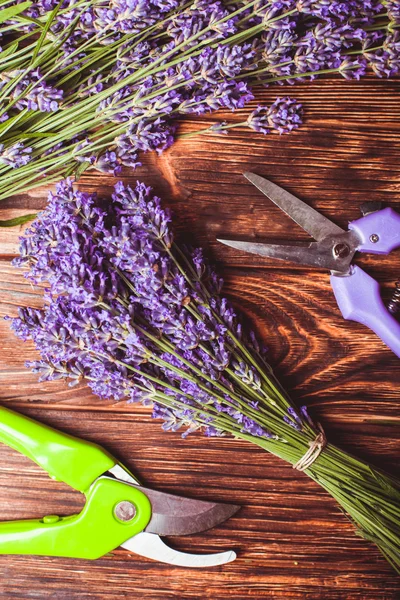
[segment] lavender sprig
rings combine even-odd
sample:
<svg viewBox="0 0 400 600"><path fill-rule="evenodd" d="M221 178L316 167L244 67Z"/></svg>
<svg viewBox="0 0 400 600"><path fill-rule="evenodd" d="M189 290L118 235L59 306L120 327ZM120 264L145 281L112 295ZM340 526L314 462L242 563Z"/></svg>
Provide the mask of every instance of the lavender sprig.
<svg viewBox="0 0 400 600"><path fill-rule="evenodd" d="M0 199L67 175L78 177L87 169L93 168L118 175L124 165L133 168L140 164L140 152L148 151L162 152L174 142L179 117L189 114L201 115L221 109L238 110L254 99L252 85L309 81L326 74L338 74L348 79L360 79L369 68L379 77L395 76L400 70L399 26L397 3L353 0L337 2L234 0L154 0L150 2L117 0L66 0L62 3L38 0L26 12L31 21L20 19L4 23L0 29L4 58L0 52L0 141L7 149L17 141L25 144L24 133L32 150L30 160L0 163ZM264 133L271 129L286 133L301 123L283 106L273 115L253 114L247 123ZM22 43L12 52L14 42L20 38ZM42 36L43 25L49 29L47 35ZM228 124L220 133L237 124Z"/></svg>

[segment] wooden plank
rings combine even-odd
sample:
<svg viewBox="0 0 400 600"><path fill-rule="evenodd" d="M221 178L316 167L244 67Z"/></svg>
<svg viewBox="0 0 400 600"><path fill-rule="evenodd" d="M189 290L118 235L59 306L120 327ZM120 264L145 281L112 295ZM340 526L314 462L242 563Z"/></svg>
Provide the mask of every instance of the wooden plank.
<svg viewBox="0 0 400 600"><path fill-rule="evenodd" d="M145 155L143 168L123 174L126 182L140 178L152 185L172 209L179 238L204 246L225 279L225 292L269 346L271 361L284 384L300 403L307 402L326 428L329 440L395 473L399 470L399 362L369 330L341 318L330 288L328 274L245 255L217 244L215 237L241 235L257 240L307 237L243 178L242 171L253 170L283 185L343 226L358 215L361 202L378 199L400 207L400 109L398 101L400 82L366 79L359 82L327 80L290 87L290 94L304 103L306 124L291 136L262 135L235 128L229 136L181 139L161 157ZM266 598L332 600L395 600L400 594L399 580L375 548L358 537L330 497L304 475L249 444L231 439L207 439L195 434L183 441L178 434L165 434L144 407L99 401L83 387L69 388L59 381L39 384L23 363L36 357L33 347L16 340L2 316L16 314L18 305L40 306L42 296L11 265L21 229L0 230L0 402L66 431L103 444L125 462L148 486L194 497L240 503L243 507L239 514L218 528L200 535L172 540L177 548L202 552L234 548L240 557L230 565L201 572L177 569L149 561L120 550L96 562L52 558L0 556L0 593L4 598L105 599L124 597L162 599ZM31 462L4 446L0 448L0 499L3 519L37 517L50 513L69 514L80 509L83 497L60 483L53 482ZM380 280L387 298L400 271L399 252L387 257L364 257L357 262ZM0 220L44 208L47 190L41 189L1 203ZM115 180L93 172L80 181L82 189L109 193ZM214 115L198 120L185 120L180 129L182 133L198 130L217 120ZM273 102L278 88L260 90L253 105ZM249 110L232 115L222 114L219 118L242 122Z"/></svg>

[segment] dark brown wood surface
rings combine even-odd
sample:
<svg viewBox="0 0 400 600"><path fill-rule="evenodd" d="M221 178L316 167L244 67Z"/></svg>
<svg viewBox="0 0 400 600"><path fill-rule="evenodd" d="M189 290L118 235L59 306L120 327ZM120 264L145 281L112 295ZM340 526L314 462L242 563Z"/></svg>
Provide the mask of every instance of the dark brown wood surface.
<svg viewBox="0 0 400 600"><path fill-rule="evenodd" d="M359 205L366 200L381 200L400 210L400 82L369 78L358 83L337 79L258 91L256 103L271 102L280 91L304 101L305 125L291 136L265 136L235 128L229 136L182 138L163 156L145 156L143 167L126 175L126 181L140 178L153 185L174 212L176 227L182 238L203 246L225 279L225 294L244 312L270 349L270 359L283 383L300 403L307 402L326 428L328 439L394 473L398 470L400 429L399 412L400 362L366 327L342 320L330 287L328 274L245 255L217 244L215 237L241 235L256 239L307 239L304 233L241 177L246 169L270 177L343 226L359 216ZM229 439L206 439L196 434L183 441L178 434L162 433L159 422L152 421L148 409L102 402L82 387L71 389L58 382L38 384L23 362L36 356L31 345L18 342L2 319L0 323L0 402L65 431L98 442L120 457L148 486L193 497L239 503L244 507L235 517L210 532L172 541L179 549L202 552L236 549L239 558L232 564L204 571L184 570L152 562L121 550L95 562L55 558L0 556L0 597L74 600L127 598L170 599L270 598L320 600L393 600L400 597L400 580L373 546L359 538L332 499L306 476L250 444ZM35 464L5 446L0 447L0 518L4 520L75 512L83 505L83 498L62 484L51 481ZM20 230L0 231L0 316L15 314L18 305L40 305L41 297L11 265ZM357 261L381 282L386 297L400 274L400 251L388 257L363 257ZM44 207L47 190L41 189L1 204L0 213L2 220ZM109 193L114 180L94 173L81 180L82 189ZM194 131L216 120L215 115L199 121L185 120L180 132ZM220 115L240 123L249 110L233 115Z"/></svg>

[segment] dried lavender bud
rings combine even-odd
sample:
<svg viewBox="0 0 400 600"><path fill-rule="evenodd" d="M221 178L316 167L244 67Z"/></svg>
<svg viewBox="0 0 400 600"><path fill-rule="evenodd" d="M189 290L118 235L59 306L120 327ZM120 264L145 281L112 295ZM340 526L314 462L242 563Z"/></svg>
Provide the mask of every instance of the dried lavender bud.
<svg viewBox="0 0 400 600"><path fill-rule="evenodd" d="M269 107L264 107L260 106L249 115L246 123L251 129L264 134L270 133L271 130L276 130L281 134L288 133L297 128L302 122L302 105L293 99L288 97L284 98L279 98Z"/></svg>
<svg viewBox="0 0 400 600"><path fill-rule="evenodd" d="M34 71L30 72L28 76L22 79L13 90L12 97L18 101L14 105L21 110L25 108L35 111L48 112L54 112L58 110L59 106L59 102L63 97L63 90L54 87L45 82L39 69L35 69Z"/></svg>
<svg viewBox="0 0 400 600"><path fill-rule="evenodd" d="M349 80L354 79L358 80L366 73L367 65L366 60L362 58L353 59L345 58L339 66L338 71L344 78Z"/></svg>
<svg viewBox="0 0 400 600"><path fill-rule="evenodd" d="M31 147L25 147L22 142L16 142L11 146L7 148L4 147L4 144L0 144L0 163L8 165L14 168L18 168L29 163L30 162L32 149Z"/></svg>

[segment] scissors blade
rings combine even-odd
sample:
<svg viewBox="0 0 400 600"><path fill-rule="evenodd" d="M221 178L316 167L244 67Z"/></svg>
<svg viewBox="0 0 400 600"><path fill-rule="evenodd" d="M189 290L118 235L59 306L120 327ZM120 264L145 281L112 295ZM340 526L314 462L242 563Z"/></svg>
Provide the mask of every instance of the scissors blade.
<svg viewBox="0 0 400 600"><path fill-rule="evenodd" d="M225 564L233 561L236 557L235 551L228 551L219 553L199 555L195 554L181 552L169 547L160 539L158 535L142 532L124 542L121 546L130 551L150 559L176 566L195 568L199 568L210 567Z"/></svg>
<svg viewBox="0 0 400 600"><path fill-rule="evenodd" d="M204 531L210 529L226 520L238 511L241 506L222 503L216 503L177 496L137 486L149 499L152 507L152 515L148 524L145 529L146 532L172 536L179 535L187 535Z"/></svg>
<svg viewBox="0 0 400 600"><path fill-rule="evenodd" d="M210 529L226 520L239 510L240 506L231 504L210 502L178 496L143 487L133 475L123 467L116 464L109 472L118 479L141 490L150 499L152 510L151 518L145 529L146 532L162 535L183 535L201 532Z"/></svg>
<svg viewBox="0 0 400 600"><path fill-rule="evenodd" d="M266 179L250 172L245 172L244 176L283 211L290 217L316 240L319 241L332 234L336 235L345 233L345 231L318 212L293 195L277 185Z"/></svg>
<svg viewBox="0 0 400 600"><path fill-rule="evenodd" d="M297 264L311 266L341 272L347 272L354 252L350 250L350 254L344 258L336 257L332 252L332 245L322 242L301 243L288 245L272 244L219 239L217 241L236 249L262 256L292 262Z"/></svg>

